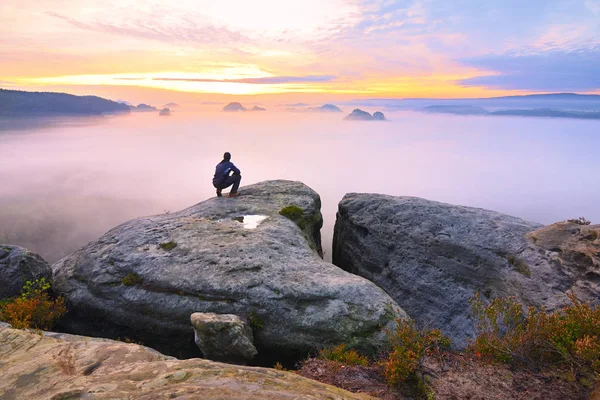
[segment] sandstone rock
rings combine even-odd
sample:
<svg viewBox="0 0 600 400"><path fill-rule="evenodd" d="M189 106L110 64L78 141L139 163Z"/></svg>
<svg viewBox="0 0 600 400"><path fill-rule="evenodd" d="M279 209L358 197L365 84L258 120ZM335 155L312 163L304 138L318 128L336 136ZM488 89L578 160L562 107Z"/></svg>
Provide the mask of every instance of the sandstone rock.
<svg viewBox="0 0 600 400"><path fill-rule="evenodd" d="M368 396L353 393L301 377L294 373L262 368L228 365L200 359L178 360L139 345L71 335L46 333L42 335L21 330L0 328L0 399L69 399L73 398L108 399L155 399L178 398L211 400L314 399L368 399Z"/></svg>
<svg viewBox="0 0 600 400"><path fill-rule="evenodd" d="M407 316L386 293L369 281L346 272L319 258L321 217L319 195L302 183L287 181L270 181L242 188L238 198L213 198L179 212L133 220L113 229L99 239L53 265L53 286L68 299L69 311L61 328L70 332L95 336L132 338L163 352L183 357L201 354L194 342L189 317L194 312L234 314L251 321L259 360L254 362L264 364L262 357L274 357L269 361L278 361L285 357L304 357L308 351L342 343L367 351L374 351L384 338L383 328L395 319ZM279 214L280 210L289 205L298 205L303 211L301 219L294 222Z"/></svg>
<svg viewBox="0 0 600 400"><path fill-rule="evenodd" d="M252 359L258 353L253 344L253 335L252 330L249 325L238 316L229 314L222 315L211 313L195 313L191 315L191 322L194 328L195 337L195 341L205 358L217 361L244 362Z"/></svg>
<svg viewBox="0 0 600 400"><path fill-rule="evenodd" d="M475 334L468 301L478 291L485 297L514 296L526 305L545 306L551 310L569 301L564 294L571 289L584 300L598 300L600 293L598 286L600 270L598 233L599 226L581 226L563 223L543 228L535 232L541 225L487 210L444 204L417 198L355 193L346 195L339 205L334 236L333 262L344 269L362 276L374 282L392 296L407 313L420 324L438 327L453 339L455 347L462 349Z"/></svg>
<svg viewBox="0 0 600 400"><path fill-rule="evenodd" d="M49 279L51 275L51 269L48 263L38 255L18 246L0 244L0 299L18 296L26 282L44 278Z"/></svg>

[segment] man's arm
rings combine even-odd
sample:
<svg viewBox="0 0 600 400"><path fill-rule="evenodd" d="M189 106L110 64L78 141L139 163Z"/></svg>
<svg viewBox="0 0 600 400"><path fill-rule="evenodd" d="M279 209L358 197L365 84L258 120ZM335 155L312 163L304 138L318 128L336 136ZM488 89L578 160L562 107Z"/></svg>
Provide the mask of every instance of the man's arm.
<svg viewBox="0 0 600 400"><path fill-rule="evenodd" d="M231 164L231 169L234 173L234 175L241 175L241 171L232 163Z"/></svg>

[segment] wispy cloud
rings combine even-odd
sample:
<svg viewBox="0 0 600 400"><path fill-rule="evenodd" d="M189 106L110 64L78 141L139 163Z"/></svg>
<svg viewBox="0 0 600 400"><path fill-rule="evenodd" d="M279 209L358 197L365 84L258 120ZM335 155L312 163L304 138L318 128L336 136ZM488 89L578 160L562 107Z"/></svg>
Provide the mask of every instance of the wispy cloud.
<svg viewBox="0 0 600 400"><path fill-rule="evenodd" d="M168 20L168 23L162 23L166 20L155 14L138 16L119 23L95 22L87 22L54 12L46 12L47 15L61 20L76 28L103 33L177 43L194 43L198 44L219 43L244 43L250 41L244 35L226 28L197 22L191 18L179 15Z"/></svg>
<svg viewBox="0 0 600 400"><path fill-rule="evenodd" d="M335 80L336 76L324 75L318 75L316 76L298 76L300 77L284 76L263 77L255 78L227 79L222 80L216 79L190 78L180 78L160 77L154 78L151 80L160 81L171 81L194 82L209 82L232 83L259 84L275 84L298 83L310 83L329 82ZM139 78L128 78L133 80Z"/></svg>
<svg viewBox="0 0 600 400"><path fill-rule="evenodd" d="M541 51L534 48L502 54L492 54L462 59L460 61L469 66L492 72L492 74L484 75L459 81L460 86L482 86L487 88L498 89L538 91L592 91L600 89L600 44L596 46L565 49L559 48Z"/></svg>

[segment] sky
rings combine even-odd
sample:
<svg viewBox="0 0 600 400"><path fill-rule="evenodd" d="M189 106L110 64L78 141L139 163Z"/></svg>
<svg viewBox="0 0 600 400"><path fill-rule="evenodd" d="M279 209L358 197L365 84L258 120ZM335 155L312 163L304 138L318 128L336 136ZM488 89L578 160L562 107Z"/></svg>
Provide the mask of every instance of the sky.
<svg viewBox="0 0 600 400"><path fill-rule="evenodd" d="M152 101L206 102L237 98L260 102L317 102L325 100L371 98L455 98L557 92L600 93L600 0L311 0L293 1L271 0L180 0L172 2L151 0L0 0L0 88L90 94L135 102Z"/></svg>

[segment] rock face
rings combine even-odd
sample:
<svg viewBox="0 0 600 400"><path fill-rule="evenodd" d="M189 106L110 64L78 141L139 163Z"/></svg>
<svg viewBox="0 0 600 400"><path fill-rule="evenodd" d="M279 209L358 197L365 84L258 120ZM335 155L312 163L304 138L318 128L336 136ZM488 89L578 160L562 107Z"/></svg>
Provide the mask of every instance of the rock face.
<svg viewBox="0 0 600 400"><path fill-rule="evenodd" d="M212 400L228 399L233 400L345 399L370 399L368 396L352 393L299 376L293 373L263 368L236 366L198 359L180 360L165 356L151 349L138 345L64 334L46 333L42 336L36 333L0 327L0 369L2 376L0 383L0 399L77 399L81 398L106 399L149 399L182 398Z"/></svg>
<svg viewBox="0 0 600 400"><path fill-rule="evenodd" d="M218 361L238 363L245 363L253 358L257 355L257 351L253 344L253 335L252 330L248 324L237 315L228 314L222 315L211 313L195 313L191 315L191 322L194 329L195 337L195 341L205 358L212 360Z"/></svg>
<svg viewBox="0 0 600 400"><path fill-rule="evenodd" d="M246 108L238 102L232 102L228 104L223 108L223 111L228 112L246 111Z"/></svg>
<svg viewBox="0 0 600 400"><path fill-rule="evenodd" d="M182 357L199 354L188 317L195 312L239 315L251 322L259 363L264 364L260 357L301 357L320 347L344 343L369 351L378 346L384 335L382 328L405 314L388 295L372 283L342 270L319 258L321 217L319 195L302 183L287 181L269 181L242 188L238 198L213 198L179 212L132 220L111 230L99 239L53 265L53 283L55 290L67 297L69 309L63 329L88 336L129 337L167 353ZM279 214L280 209L290 205L299 206L303 211L301 219L294 222Z"/></svg>
<svg viewBox="0 0 600 400"><path fill-rule="evenodd" d="M419 323L439 327L453 339L455 347L462 348L474 334L468 300L478 291L485 297L514 296L526 305L543 306L553 309L568 302L565 292L572 289L581 299L598 301L599 297L600 268L598 235L599 226L583 226L561 223L535 231L540 225L498 213L480 209L449 205L412 197L396 197L372 194L347 194L339 205L333 243L333 262L344 269L370 279L392 296L407 313Z"/></svg>
<svg viewBox="0 0 600 400"><path fill-rule="evenodd" d="M26 282L38 279L45 278L49 281L51 276L51 269L48 263L38 255L18 246L0 244L0 299L18 296Z"/></svg>

